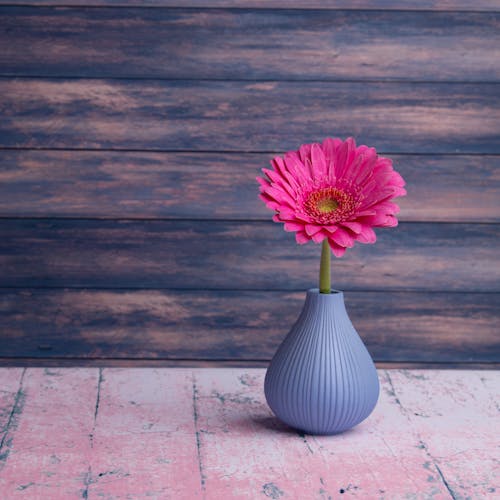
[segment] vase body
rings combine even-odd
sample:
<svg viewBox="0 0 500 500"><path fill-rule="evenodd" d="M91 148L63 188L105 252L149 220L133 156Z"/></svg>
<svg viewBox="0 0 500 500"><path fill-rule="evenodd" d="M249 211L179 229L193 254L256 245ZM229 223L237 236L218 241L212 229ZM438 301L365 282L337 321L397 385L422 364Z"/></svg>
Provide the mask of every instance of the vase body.
<svg viewBox="0 0 500 500"><path fill-rule="evenodd" d="M369 416L377 402L379 394L379 383L376 369L370 355L353 326L345 309L343 292L334 291L330 294L321 294L318 289L312 289L307 292L306 300L299 318L276 352L266 372L264 388L267 402L276 416L290 426L310 434L336 434L355 426Z"/></svg>

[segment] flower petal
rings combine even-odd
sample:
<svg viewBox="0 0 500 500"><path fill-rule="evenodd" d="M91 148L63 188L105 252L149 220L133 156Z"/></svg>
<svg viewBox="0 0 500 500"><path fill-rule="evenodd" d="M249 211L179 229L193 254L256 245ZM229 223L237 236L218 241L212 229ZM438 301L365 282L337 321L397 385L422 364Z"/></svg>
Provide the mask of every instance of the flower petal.
<svg viewBox="0 0 500 500"><path fill-rule="evenodd" d="M338 244L337 245L350 248L354 245L354 239L350 236L346 230L340 227L329 237Z"/></svg>
<svg viewBox="0 0 500 500"><path fill-rule="evenodd" d="M285 174L286 170L283 158L279 156L277 156L272 159L270 163L274 170L282 176Z"/></svg>
<svg viewBox="0 0 500 500"><path fill-rule="evenodd" d="M311 180L308 169L306 167L301 161L296 152L290 152L285 154L284 161L287 169L292 176L296 179L298 184L302 186L306 184L308 180Z"/></svg>
<svg viewBox="0 0 500 500"><path fill-rule="evenodd" d="M271 185L271 183L267 179L260 177L256 177L257 182L259 183L261 187L261 191L265 188L270 187Z"/></svg>
<svg viewBox="0 0 500 500"><path fill-rule="evenodd" d="M271 186L265 189L264 193L272 197L277 201L281 203L286 203L288 206L293 207L296 205L295 201L281 188Z"/></svg>
<svg viewBox="0 0 500 500"><path fill-rule="evenodd" d="M398 225L398 221L397 218L392 215L387 215L386 221L384 225L384 227L395 227Z"/></svg>
<svg viewBox="0 0 500 500"><path fill-rule="evenodd" d="M305 225L294 222L287 221L286 223L285 221L284 227L285 231L290 232L300 231L304 231L304 226Z"/></svg>
<svg viewBox="0 0 500 500"><path fill-rule="evenodd" d="M375 243L376 239L376 235L372 228L368 226L364 226L361 232L358 236L357 234L356 240L360 242L360 243L371 244Z"/></svg>
<svg viewBox="0 0 500 500"><path fill-rule="evenodd" d="M331 239L329 238L328 242L331 249L335 257L339 258L343 256L346 250L346 248L338 245Z"/></svg>
<svg viewBox="0 0 500 500"><path fill-rule="evenodd" d="M305 226L305 230L308 235L311 236L312 236L322 230L322 226L309 224L306 224Z"/></svg>
<svg viewBox="0 0 500 500"><path fill-rule="evenodd" d="M283 221L292 221L297 219L294 212L284 207L280 207L278 210L280 218Z"/></svg>
<svg viewBox="0 0 500 500"><path fill-rule="evenodd" d="M310 239L306 234L305 232L301 231L300 231L296 233L295 237L298 244L304 244L310 241Z"/></svg>
<svg viewBox="0 0 500 500"><path fill-rule="evenodd" d="M311 158L313 169L312 177L315 179L321 179L326 177L327 173L327 165L325 156L323 150L319 144L313 143L311 149Z"/></svg>
<svg viewBox="0 0 500 500"><path fill-rule="evenodd" d="M279 204L275 201L265 196L267 195L260 194L259 197L265 203L267 207L274 210L277 210L282 206Z"/></svg>
<svg viewBox="0 0 500 500"><path fill-rule="evenodd" d="M337 155L335 166L336 178L343 178L352 161L354 156L356 147L355 140L351 137L345 141L339 149Z"/></svg>
<svg viewBox="0 0 500 500"><path fill-rule="evenodd" d="M342 222L342 226L344 226L346 227L356 234L358 234L361 232L363 225L358 222L344 221L346 222Z"/></svg>
<svg viewBox="0 0 500 500"><path fill-rule="evenodd" d="M321 243L324 239L328 237L325 233L324 231L320 231L312 236L312 240L316 243Z"/></svg>

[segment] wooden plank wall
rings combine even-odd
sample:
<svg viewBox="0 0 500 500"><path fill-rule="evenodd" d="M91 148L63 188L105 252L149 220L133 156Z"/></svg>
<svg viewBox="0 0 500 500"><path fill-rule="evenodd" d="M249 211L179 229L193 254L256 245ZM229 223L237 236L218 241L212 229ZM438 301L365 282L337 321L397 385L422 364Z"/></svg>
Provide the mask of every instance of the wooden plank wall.
<svg viewBox="0 0 500 500"><path fill-rule="evenodd" d="M320 252L317 245L296 246L292 236L270 221L270 214L258 199L255 177L273 155L325 137L352 135L391 157L409 185L397 229L379 230L377 245L355 247L333 265L334 286L344 290L350 316L377 362L389 364L491 364L499 361L500 275L498 244L500 228L500 6L497 1L370 1L240 0L173 1L51 0L36 2L0 0L0 362L7 364L228 362L254 364L267 362L298 314L307 288L315 286Z"/></svg>

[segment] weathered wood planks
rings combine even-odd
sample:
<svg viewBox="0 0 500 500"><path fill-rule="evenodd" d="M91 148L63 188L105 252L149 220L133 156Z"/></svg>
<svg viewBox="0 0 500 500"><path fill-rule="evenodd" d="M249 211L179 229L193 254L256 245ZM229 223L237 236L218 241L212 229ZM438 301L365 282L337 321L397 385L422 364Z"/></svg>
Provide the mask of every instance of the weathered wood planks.
<svg viewBox="0 0 500 500"><path fill-rule="evenodd" d="M312 243L302 246L296 246L294 236L272 222L190 221L64 220L0 219L0 265L2 269L0 287L60 287L143 288L304 290L316 285L319 247ZM377 245L357 245L343 258L333 264L333 282L339 289L459 291L497 292L499 283L498 251L491 243L499 237L500 224L452 224L402 223L397 229L379 229Z"/></svg>
<svg viewBox="0 0 500 500"><path fill-rule="evenodd" d="M93 6L126 7L134 6L141 7L210 8L223 8L244 9L248 8L261 9L294 9L307 10L311 9L334 10L385 10L408 11L473 11L496 12L500 11L497 0L477 0L473 3L467 0L333 0L310 0L306 2L302 0L190 0L183 1L177 0L92 0L91 2L83 0L0 0L0 5L26 5L39 6L43 5L66 6Z"/></svg>
<svg viewBox="0 0 500 500"><path fill-rule="evenodd" d="M88 487L89 457L92 446L92 437L96 411L96 397L98 393L99 370L73 369L65 370L64 374L52 369L28 369L22 380L16 418L16 425L10 429L8 448L0 450L8 453L3 467L0 471L0 497L12 499L19 498L87 498L84 494Z"/></svg>
<svg viewBox="0 0 500 500"><path fill-rule="evenodd" d="M11 451L12 445L13 434L19 422L19 415L22 409L24 398L25 396L22 390L22 386L25 370L22 368L0 368L0 474Z"/></svg>
<svg viewBox="0 0 500 500"><path fill-rule="evenodd" d="M193 401L194 395L192 370L139 370L107 369L101 371L100 395L93 441L92 454L90 458L88 498L139 498L145 496L160 498L200 498L202 489L200 478Z"/></svg>
<svg viewBox="0 0 500 500"><path fill-rule="evenodd" d="M302 293L316 282L319 247L296 247L292 236L268 221L271 215L257 199L255 177L271 157L305 142L349 134L391 156L408 183L409 196L401 200L401 227L380 232L378 245L357 247L334 265L334 283L352 294L347 300L355 323L378 361L495 363L500 358L495 338L498 321L500 276L496 249L500 226L499 59L499 2L359 0L334 2L190 0L182 3L169 0L118 0L21 2L0 2L0 288L0 358L81 360L137 358L261 362L269 358L302 304Z"/></svg>
<svg viewBox="0 0 500 500"><path fill-rule="evenodd" d="M400 406L402 412L406 417L412 430L420 440L419 447L424 450L428 458L423 466L430 471L434 469L445 483L451 498L495 498L498 494L500 483L497 473L491 476L489 472L498 468L496 451L490 451L491 434L488 430L477 423L478 418L493 425L498 418L500 395L500 386L497 372L474 373L469 376L466 383L458 382L464 372L457 373L440 371L426 373L400 370L384 372L389 382L394 388L393 401ZM474 447L469 447L471 436L474 436Z"/></svg>
<svg viewBox="0 0 500 500"><path fill-rule="evenodd" d="M100 290L0 290L0 330L2 334L0 357L27 358L82 359L108 358L119 359L146 358L157 360L213 360L268 361L297 318L304 300L304 293L231 291ZM497 339L497 326L500 320L500 298L499 294L378 292L346 292L345 299L350 317L376 361L387 362L438 362L445 363L468 362L495 362L500 354Z"/></svg>
<svg viewBox="0 0 500 500"><path fill-rule="evenodd" d="M262 388L264 369L45 369L28 368L22 381L22 403L17 407L16 424L10 428L9 453L0 472L0 497L11 499L52 498L135 497L207 499L218 498L339 498L349 497L388 500L418 496L442 498L493 498L499 487L496 475L495 442L491 437L498 415L499 373L494 371L379 370L381 393L377 407L370 417L352 430L336 436L314 436L298 433L278 421L266 405Z"/></svg>
<svg viewBox="0 0 500 500"><path fill-rule="evenodd" d="M255 370L242 375L239 370L226 370L217 383L202 374L196 378L199 389L199 427L202 431L200 463L206 476L205 490L209 497L231 497L246 492L250 497L267 496L271 498L341 498L345 497L392 499L418 497L459 498L459 492L467 496L494 492L497 483L488 479L488 472L495 470L495 461L486 442L490 434L486 423L493 424L494 416L490 411L489 392L482 390L477 407L470 399L463 398L451 405L455 419L448 432L449 440L440 440L439 427L447 425L449 418L446 407L429 398L422 404L418 397L424 388L428 394L453 393L465 378L456 373L443 374L439 372L397 371L394 383L391 371L381 372L382 389L378 407L369 419L350 432L333 437L298 435L269 415L267 406L262 404L262 374ZM469 450L474 441L472 455L486 458L484 467L474 467L475 459L463 460L453 443L453 435L461 435L462 450ZM472 373L462 391L470 397L474 394L478 381ZM429 412L432 416L423 434L420 424ZM402 403L398 398L401 390L413 396ZM435 377L442 386L433 390L427 386ZM417 390L412 389L413 378L422 379ZM480 426L474 424L474 417L484 419ZM231 460L228 467L227 457L241 457L239 461ZM432 410L441 405L445 414ZM447 459L453 460L453 467L447 467ZM431 426L435 421L438 428Z"/></svg>
<svg viewBox="0 0 500 500"><path fill-rule="evenodd" d="M88 77L135 77L189 79L347 80L382 79L437 81L498 81L500 74L500 13L455 12L373 11L347 10L343 11L307 10L138 9L134 8L66 9L31 7L0 7L0 75Z"/></svg>
<svg viewBox="0 0 500 500"><path fill-rule="evenodd" d="M255 178L260 172L260 168L268 166L273 154L231 153L179 153L4 150L0 151L0 216L5 217L168 218L269 220L271 213L256 197L257 189ZM391 155L396 169L401 172L407 183L410 195L397 201L402 209L398 219L407 221L500 222L500 156L414 155Z"/></svg>
<svg viewBox="0 0 500 500"><path fill-rule="evenodd" d="M190 151L282 151L296 148L303 142L323 140L327 136L355 136L359 142L376 146L379 150L394 153L466 153L499 154L500 146L496 132L500 118L499 86L495 84L421 83L282 82L176 81L7 79L0 81L0 107L2 114L0 125L0 147L17 148L124 149Z"/></svg>

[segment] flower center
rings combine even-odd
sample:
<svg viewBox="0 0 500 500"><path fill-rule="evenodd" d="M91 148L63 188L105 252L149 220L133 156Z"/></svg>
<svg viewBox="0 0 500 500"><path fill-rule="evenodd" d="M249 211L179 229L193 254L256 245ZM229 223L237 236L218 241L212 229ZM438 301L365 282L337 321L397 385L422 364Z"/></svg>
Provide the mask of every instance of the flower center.
<svg viewBox="0 0 500 500"><path fill-rule="evenodd" d="M322 198L324 199L320 199L317 203L317 209L322 213L329 213L337 209L338 208L338 204L336 200L332 198Z"/></svg>
<svg viewBox="0 0 500 500"><path fill-rule="evenodd" d="M311 217L316 222L322 224L326 224L338 222L346 219L356 210L356 201L350 194L340 189L332 187L324 187L326 188L317 189L309 193L306 197L303 207L305 213Z"/></svg>

